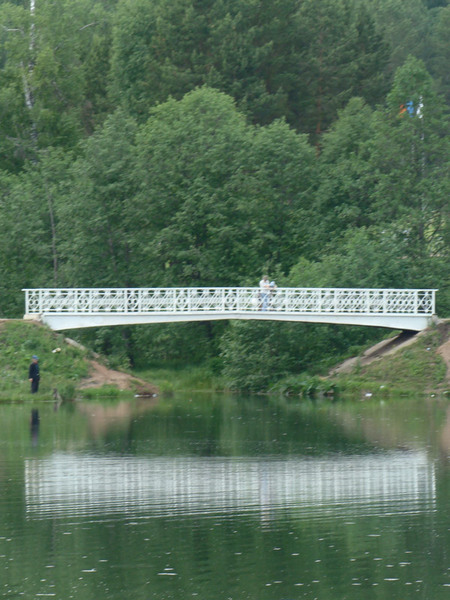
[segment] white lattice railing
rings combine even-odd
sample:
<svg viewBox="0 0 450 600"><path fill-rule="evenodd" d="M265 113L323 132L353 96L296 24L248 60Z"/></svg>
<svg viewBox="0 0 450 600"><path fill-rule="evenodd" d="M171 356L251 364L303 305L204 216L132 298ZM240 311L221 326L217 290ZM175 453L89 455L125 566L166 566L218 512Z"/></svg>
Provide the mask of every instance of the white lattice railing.
<svg viewBox="0 0 450 600"><path fill-rule="evenodd" d="M25 289L26 314L116 314L183 313L252 313L263 310L268 312L292 314L379 315L413 315L430 316L435 313L435 289L357 289L335 288L279 288L270 292L266 299L259 288L141 288L47 289Z"/></svg>

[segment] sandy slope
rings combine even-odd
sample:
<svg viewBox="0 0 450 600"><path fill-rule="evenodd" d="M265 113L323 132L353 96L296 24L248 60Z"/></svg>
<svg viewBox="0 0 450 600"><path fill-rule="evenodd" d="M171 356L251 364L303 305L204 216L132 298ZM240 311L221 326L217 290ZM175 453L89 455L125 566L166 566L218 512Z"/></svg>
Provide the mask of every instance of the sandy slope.
<svg viewBox="0 0 450 600"><path fill-rule="evenodd" d="M90 372L88 378L84 379L78 387L81 389L96 388L106 385L116 386L121 390L135 390L138 395L150 395L157 394L158 388L154 385L148 382L126 373L108 368L100 363L96 360L90 360Z"/></svg>

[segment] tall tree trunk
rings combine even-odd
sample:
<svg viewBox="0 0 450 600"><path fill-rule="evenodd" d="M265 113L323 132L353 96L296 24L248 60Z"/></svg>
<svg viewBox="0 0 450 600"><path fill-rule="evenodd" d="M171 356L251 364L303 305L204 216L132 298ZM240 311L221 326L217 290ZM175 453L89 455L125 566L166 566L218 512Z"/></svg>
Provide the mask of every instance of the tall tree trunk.
<svg viewBox="0 0 450 600"><path fill-rule="evenodd" d="M35 46L35 24L34 20L35 14L35 0L30 0L30 18L31 22L30 27L29 54L29 59L27 67L22 62L22 76L24 92L25 104L30 114L31 126L31 130L30 135L33 149L36 155L38 147L38 142L37 125L33 115L34 101L34 97L31 82L35 64L34 58ZM37 161L35 157L33 161Z"/></svg>
<svg viewBox="0 0 450 600"><path fill-rule="evenodd" d="M34 156L31 160L35 163L38 163L38 134L37 125L33 113L35 102L33 91L31 83L35 65L36 36L35 25L35 12L36 4L35 0L30 0L30 28L29 51L29 58L27 68L22 63L22 74L25 103L30 115L31 127L30 135ZM53 279L56 287L58 284L58 260L56 246L56 227L53 200L52 196L48 188L47 180L45 176L44 184L48 207L51 231L51 242L53 269Z"/></svg>
<svg viewBox="0 0 450 600"><path fill-rule="evenodd" d="M319 59L318 89L316 101L317 114L316 131L316 151L318 155L320 151L320 136L322 129L322 117L323 109L322 105L323 87L323 32L321 29L319 37L319 47L320 45Z"/></svg>

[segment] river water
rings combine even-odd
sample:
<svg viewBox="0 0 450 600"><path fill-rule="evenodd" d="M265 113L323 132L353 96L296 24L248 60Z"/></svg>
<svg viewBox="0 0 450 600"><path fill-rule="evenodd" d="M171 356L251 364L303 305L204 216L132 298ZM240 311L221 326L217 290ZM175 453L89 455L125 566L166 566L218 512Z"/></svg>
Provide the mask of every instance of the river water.
<svg viewBox="0 0 450 600"><path fill-rule="evenodd" d="M55 408L52 404L0 405L0 596L6 598L45 598L91 600L197 599L202 600L311 600L410 599L437 600L450 598L450 413L449 403L433 399L390 401L319 403L201 394L132 402L76 403ZM39 424L31 425L31 408L39 412Z"/></svg>

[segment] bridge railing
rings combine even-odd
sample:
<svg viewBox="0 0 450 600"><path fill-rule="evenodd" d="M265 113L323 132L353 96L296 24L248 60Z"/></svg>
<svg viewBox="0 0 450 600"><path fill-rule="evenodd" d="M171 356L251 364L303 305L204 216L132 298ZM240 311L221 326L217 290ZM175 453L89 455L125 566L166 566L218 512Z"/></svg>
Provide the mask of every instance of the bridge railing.
<svg viewBox="0 0 450 600"><path fill-rule="evenodd" d="M337 315L354 314L377 315L423 315L430 316L435 313L435 289L369 289L347 288L278 288L269 292L265 299L260 288L233 288L193 287L191 288L63 288L25 289L26 314L31 315L35 314L40 315L49 313L68 314L115 314L186 313L240 313L261 311L300 314L333 314Z"/></svg>

